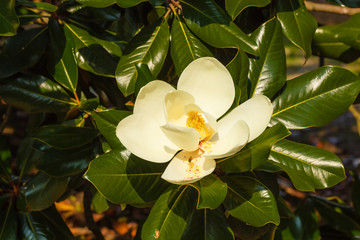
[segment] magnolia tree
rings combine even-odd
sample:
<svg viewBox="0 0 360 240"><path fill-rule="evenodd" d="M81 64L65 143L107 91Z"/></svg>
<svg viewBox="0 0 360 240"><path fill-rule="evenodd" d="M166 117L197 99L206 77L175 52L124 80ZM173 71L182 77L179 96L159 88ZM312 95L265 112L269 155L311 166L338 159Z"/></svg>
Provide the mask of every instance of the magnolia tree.
<svg viewBox="0 0 360 240"><path fill-rule="evenodd" d="M91 211L103 212L117 206L133 208L151 207L150 213L137 232L136 239L320 239L319 221L344 238L359 236L360 197L356 190L353 207L312 195L288 207L283 187L278 184L277 179L288 179L298 191L313 191L330 187L344 180L346 176L342 163L336 155L328 151L287 139L291 134L290 130L323 126L342 114L354 103L360 88L360 78L346 69L334 66L323 66L287 81L284 39L303 51L305 61L313 54L350 63L359 57L360 14L338 25L318 27L315 19L306 8L303 0L202 0L101 0L58 0L48 1L0 0L0 33L2 37L0 59L0 97L6 108L0 130L4 131L14 111L27 111L26 133L19 146L10 143L11 136L2 134L0 153L0 239L74 239L53 203L68 198L74 190L84 192L84 206L87 222L97 239L104 239L92 218ZM360 7L357 1L329 1L344 7ZM354 171L355 189L360 186Z"/></svg>

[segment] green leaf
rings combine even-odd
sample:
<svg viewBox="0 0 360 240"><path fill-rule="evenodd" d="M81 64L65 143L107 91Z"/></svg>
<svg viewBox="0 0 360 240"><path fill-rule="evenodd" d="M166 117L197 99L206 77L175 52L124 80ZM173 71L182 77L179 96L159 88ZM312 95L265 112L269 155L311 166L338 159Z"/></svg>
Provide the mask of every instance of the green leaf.
<svg viewBox="0 0 360 240"><path fill-rule="evenodd" d="M49 12L54 12L58 9L57 6L54 5L49 3L43 2L34 2L21 0L17 0L17 3L22 4L20 5L26 6L31 8L35 8L48 11Z"/></svg>
<svg viewBox="0 0 360 240"><path fill-rule="evenodd" d="M22 74L9 78L0 80L0 95L8 104L30 112L55 112L68 110L70 106L74 104L67 93L59 85L40 75L32 75Z"/></svg>
<svg viewBox="0 0 360 240"><path fill-rule="evenodd" d="M0 214L1 218L0 219L0 240L4 240L17 239L17 227L18 225L16 213L13 207L12 202L8 202L6 201L7 206L5 207L3 203L4 202L0 202Z"/></svg>
<svg viewBox="0 0 360 240"><path fill-rule="evenodd" d="M195 209L196 203L196 191L192 188L188 186L184 186L176 188L171 188L159 197L152 209L147 219L144 224L141 233L142 240L166 240L170 239L175 240L180 240L191 215Z"/></svg>
<svg viewBox="0 0 360 240"><path fill-rule="evenodd" d="M273 125L278 122L282 122L288 129L298 129L316 126L322 126L333 120L347 110L354 101L359 92L360 86L359 77L349 71L342 68L329 66L327 67L322 67L300 76L287 82L287 86L280 96L276 98L273 102L274 109L272 118L270 124Z"/></svg>
<svg viewBox="0 0 360 240"><path fill-rule="evenodd" d="M95 109L99 106L99 98L95 98L87 99L82 98L80 101L80 103L79 110L84 111L91 111Z"/></svg>
<svg viewBox="0 0 360 240"><path fill-rule="evenodd" d="M42 153L35 148L33 147L34 143L34 140L29 137L27 137L22 140L19 148L16 155L16 162L17 166L20 170L20 175L25 174L31 171L38 163L41 157Z"/></svg>
<svg viewBox="0 0 360 240"><path fill-rule="evenodd" d="M38 62L44 51L47 46L48 40L47 28L33 28L31 29L22 31L16 35L8 39L5 44L0 55L0 78L8 77L16 73L32 66Z"/></svg>
<svg viewBox="0 0 360 240"><path fill-rule="evenodd" d="M330 2L334 4L339 5L343 7L358 8L360 8L360 1L358 0L327 0Z"/></svg>
<svg viewBox="0 0 360 240"><path fill-rule="evenodd" d="M172 25L171 34L171 57L174 63L177 74L179 76L188 64L198 58L203 57L210 56L214 56L208 49L197 37L193 35L187 27L183 20L180 16L176 14Z"/></svg>
<svg viewBox="0 0 360 240"><path fill-rule="evenodd" d="M215 176L211 174L205 177L194 183L188 184L191 186L195 188L198 192L198 200L197 209L209 208L213 210L217 208L224 200L226 196L227 192L227 185Z"/></svg>
<svg viewBox="0 0 360 240"><path fill-rule="evenodd" d="M2 6L0 9L0 35L3 36L11 36L15 34L19 25L19 20L16 14L15 9L15 0L0 0L0 6Z"/></svg>
<svg viewBox="0 0 360 240"><path fill-rule="evenodd" d="M358 215L360 216L360 179L356 172L352 171L349 171L352 177L351 198L352 197L353 206Z"/></svg>
<svg viewBox="0 0 360 240"><path fill-rule="evenodd" d="M47 64L47 68L52 75L56 81L69 90L73 93L75 93L78 79L78 71L74 55L73 54L75 51L75 43L70 31L66 28L64 29L56 20L50 19L48 24L49 28L50 38L49 52Z"/></svg>
<svg viewBox="0 0 360 240"><path fill-rule="evenodd" d="M154 76L158 75L164 63L168 51L170 35L167 21L164 19L160 19L156 24L147 26L136 35L127 46L116 68L116 80L119 88L125 97L133 93L134 93L137 76L136 64L143 63L148 65L150 71Z"/></svg>
<svg viewBox="0 0 360 240"><path fill-rule="evenodd" d="M275 198L269 189L260 182L253 178L234 175L230 175L220 178L228 184L228 191L227 196L224 202L225 207L231 215L246 223L256 227L261 227L268 223L273 223L279 226L280 220Z"/></svg>
<svg viewBox="0 0 360 240"><path fill-rule="evenodd" d="M270 229L270 225L274 225L272 224L267 224L261 227L254 227L239 220L239 219L232 217L234 216L228 215L227 220L232 230L237 238L235 239L246 239L250 240L255 239L261 239L262 236Z"/></svg>
<svg viewBox="0 0 360 240"><path fill-rule="evenodd" d="M160 164L152 163L136 157L126 150L121 151L117 150L113 150L96 158L91 162L87 171L83 176L92 183L102 195L112 202L117 203L140 204L155 201L170 184L160 178L167 164Z"/></svg>
<svg viewBox="0 0 360 240"><path fill-rule="evenodd" d="M135 65L136 69L136 73L137 77L135 84L135 95L136 93L137 95L141 88L151 81L155 80L156 79L152 74L149 69L147 64L140 63Z"/></svg>
<svg viewBox="0 0 360 240"><path fill-rule="evenodd" d="M272 146L278 141L291 134L283 124L278 124L267 129L257 138L253 141L246 145L239 153L227 158L222 159L217 161L217 165L224 171L230 173L239 172L250 171L254 169L260 165L268 159Z"/></svg>
<svg viewBox="0 0 360 240"><path fill-rule="evenodd" d="M263 7L267 5L272 1L270 0L225 0L225 8L227 12L233 20L246 8L249 7Z"/></svg>
<svg viewBox="0 0 360 240"><path fill-rule="evenodd" d="M72 24L65 24L66 28L72 33L75 43L75 55L77 62L78 66L83 69L91 72L95 74L110 77L114 77L116 66L122 53L122 51L118 44L114 42L101 39L91 35L87 30L83 29Z"/></svg>
<svg viewBox="0 0 360 240"><path fill-rule="evenodd" d="M233 47L242 49L244 51L253 55L258 55L258 47L255 42L238 27L213 0L198 1L196 0L180 0L186 22L191 31L205 42L217 48L224 48Z"/></svg>
<svg viewBox="0 0 360 240"><path fill-rule="evenodd" d="M286 70L285 49L283 41L283 36L280 25L277 19L273 18L254 31L251 36L256 42L259 47L260 54L258 59L256 58L250 58L249 78L251 83L250 97L251 97L257 94L267 95L270 99L279 91L286 81Z"/></svg>
<svg viewBox="0 0 360 240"><path fill-rule="evenodd" d="M315 189L322 189L330 187L340 182L346 178L344 167L340 159L334 154L325 150L311 146L294 142L287 140L281 140L275 144L270 154L269 161L273 164L283 169L289 176L292 182L297 189L301 191L315 191Z"/></svg>
<svg viewBox="0 0 360 240"><path fill-rule="evenodd" d="M60 149L73 149L84 145L88 143L94 139L98 136L98 132L96 129L88 128L77 127L65 125L44 125L33 134L32 138L40 141L55 148Z"/></svg>
<svg viewBox="0 0 360 240"><path fill-rule="evenodd" d="M116 0L117 4L121 7L126 8L132 7L142 2L144 2L147 0Z"/></svg>
<svg viewBox="0 0 360 240"><path fill-rule="evenodd" d="M277 17L281 24L284 33L289 40L298 47L305 53L305 57L308 58L311 56L311 42L314 34L317 27L317 22L315 18L311 15L304 5L304 0L286 0L284 1L276 1L276 5Z"/></svg>
<svg viewBox="0 0 360 240"><path fill-rule="evenodd" d="M116 135L116 128L118 124L122 119L131 114L132 113L128 111L112 110L105 110L107 111L95 112L91 115L94 120L97 128L104 137L111 147L113 149L117 149L121 150L125 149L124 147L119 140Z"/></svg>
<svg viewBox="0 0 360 240"><path fill-rule="evenodd" d="M75 0L79 3L86 6L98 8L104 8L116 3L117 0Z"/></svg>
<svg viewBox="0 0 360 240"><path fill-rule="evenodd" d="M40 172L32 178L27 184L24 192L27 204L27 209L30 211L39 211L45 209L49 207L65 192L67 185L69 181L69 178L53 178L43 173Z"/></svg>
<svg viewBox="0 0 360 240"><path fill-rule="evenodd" d="M9 183L11 180L11 162L10 157L11 159L11 152L9 147L6 141L6 139L2 134L0 137L0 180L6 183Z"/></svg>
<svg viewBox="0 0 360 240"><path fill-rule="evenodd" d="M94 211L98 213L101 213L109 209L109 204L105 197L100 194L102 193L97 192L93 195L92 202Z"/></svg>
<svg viewBox="0 0 360 240"><path fill-rule="evenodd" d="M228 226L227 219L224 213L221 208L218 208L214 210L204 209L196 210L191 217L188 223L184 233L181 239L184 240L220 240L218 239L225 240L234 240L234 235L230 227Z"/></svg>

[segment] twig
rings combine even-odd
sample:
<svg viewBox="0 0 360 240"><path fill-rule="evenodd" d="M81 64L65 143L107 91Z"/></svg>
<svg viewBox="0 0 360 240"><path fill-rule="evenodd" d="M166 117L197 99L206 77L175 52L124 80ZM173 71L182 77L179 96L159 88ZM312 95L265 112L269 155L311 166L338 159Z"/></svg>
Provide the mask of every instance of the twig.
<svg viewBox="0 0 360 240"><path fill-rule="evenodd" d="M86 221L86 224L91 231L92 231L95 236L95 239L100 240L104 240L104 238L100 230L94 220L92 216L91 203L92 196L91 192L87 189L85 189L84 194L83 200L84 208L84 213Z"/></svg>
<svg viewBox="0 0 360 240"><path fill-rule="evenodd" d="M330 13L334 13L344 15L353 15L360 12L360 8L351 8L336 6L328 4L324 4L316 3L308 1L304 1L306 8L310 11L326 12Z"/></svg>
<svg viewBox="0 0 360 240"><path fill-rule="evenodd" d="M7 123L9 119L9 117L11 110L11 106L9 105L8 104L6 112L4 116L4 118L0 125L0 133L2 133L4 129L5 128Z"/></svg>
<svg viewBox="0 0 360 240"><path fill-rule="evenodd" d="M349 108L349 110L353 115L357 122L357 129L360 136L360 112L356 109L354 105L351 105Z"/></svg>

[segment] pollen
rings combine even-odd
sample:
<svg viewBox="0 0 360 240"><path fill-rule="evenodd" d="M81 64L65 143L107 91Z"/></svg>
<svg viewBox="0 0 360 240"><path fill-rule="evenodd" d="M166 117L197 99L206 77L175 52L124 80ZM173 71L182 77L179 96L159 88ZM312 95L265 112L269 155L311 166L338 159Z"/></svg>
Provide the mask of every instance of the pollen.
<svg viewBox="0 0 360 240"><path fill-rule="evenodd" d="M201 141L207 138L211 135L211 131L208 128L206 124L205 120L201 114L198 113L200 112L195 111L191 111L187 114L188 116L186 123L186 126L196 129L199 133L199 141Z"/></svg>

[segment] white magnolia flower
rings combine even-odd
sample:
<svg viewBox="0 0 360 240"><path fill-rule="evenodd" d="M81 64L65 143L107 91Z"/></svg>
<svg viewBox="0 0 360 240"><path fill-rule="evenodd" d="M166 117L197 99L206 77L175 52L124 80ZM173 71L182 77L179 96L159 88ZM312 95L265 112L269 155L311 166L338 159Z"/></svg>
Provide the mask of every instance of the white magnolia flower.
<svg viewBox="0 0 360 240"><path fill-rule="evenodd" d="M235 97L235 90L232 78L229 72L220 62L213 58L207 57L195 60L185 68L178 81L177 90L164 81L155 80L147 84L139 91L134 107L133 114L123 119L117 126L116 135L125 147L136 156L149 161L159 163L171 161L162 175L162 178L171 183L178 184L192 183L212 173L216 165L215 159L230 156L238 152L248 142L258 137L266 128L270 120L273 109L271 102L266 96L257 95L237 107L219 120L222 115L231 107Z"/></svg>

